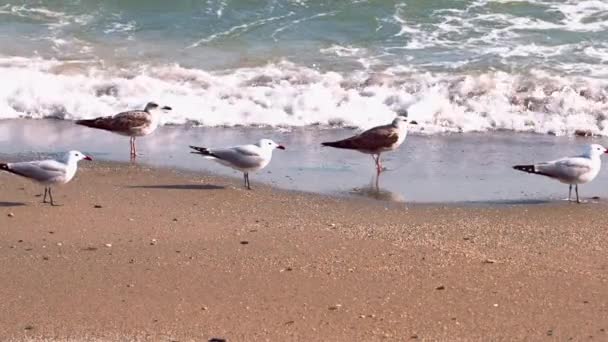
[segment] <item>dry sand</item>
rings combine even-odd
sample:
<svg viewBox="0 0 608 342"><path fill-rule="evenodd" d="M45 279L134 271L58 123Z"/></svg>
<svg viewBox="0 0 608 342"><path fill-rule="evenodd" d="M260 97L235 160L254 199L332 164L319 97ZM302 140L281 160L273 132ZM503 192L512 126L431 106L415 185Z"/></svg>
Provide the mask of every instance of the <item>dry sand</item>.
<svg viewBox="0 0 608 342"><path fill-rule="evenodd" d="M72 184L55 189L55 200L64 206L52 207L40 203L40 187L12 175L0 174L0 340L100 340L205 341L214 338L230 341L270 341L477 340L608 340L608 206L602 203L579 205L562 203L502 206L411 206L286 192L258 185L252 176L254 191L242 190L238 180L111 164L96 164L83 167Z"/></svg>

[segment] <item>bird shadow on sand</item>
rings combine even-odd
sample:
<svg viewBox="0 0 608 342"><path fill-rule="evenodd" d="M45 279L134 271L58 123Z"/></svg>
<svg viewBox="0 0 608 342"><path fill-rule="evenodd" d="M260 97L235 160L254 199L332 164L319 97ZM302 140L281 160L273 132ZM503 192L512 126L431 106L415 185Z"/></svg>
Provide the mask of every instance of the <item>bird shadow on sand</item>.
<svg viewBox="0 0 608 342"><path fill-rule="evenodd" d="M207 184L169 184L165 185L146 185L128 186L128 188L137 189L161 189L182 190L214 190L225 189L224 186L213 185Z"/></svg>
<svg viewBox="0 0 608 342"><path fill-rule="evenodd" d="M19 202L6 202L0 201L0 207L10 207L25 206L25 203Z"/></svg>
<svg viewBox="0 0 608 342"><path fill-rule="evenodd" d="M484 200L474 201L468 201L460 202L461 204L479 206L477 205L485 206L483 205L492 206L499 206L506 205L504 206L517 205L538 205L551 204L568 203L560 200L542 199L506 199L504 200L490 200L482 201Z"/></svg>

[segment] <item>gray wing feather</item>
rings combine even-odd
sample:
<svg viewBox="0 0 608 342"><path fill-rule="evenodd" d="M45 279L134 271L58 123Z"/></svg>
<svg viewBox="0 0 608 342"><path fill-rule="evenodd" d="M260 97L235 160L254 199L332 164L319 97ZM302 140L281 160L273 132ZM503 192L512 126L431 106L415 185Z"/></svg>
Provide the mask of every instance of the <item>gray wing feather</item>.
<svg viewBox="0 0 608 342"><path fill-rule="evenodd" d="M566 158L544 163L536 164L535 166L536 170L548 176L564 180L575 180L592 170L589 158L577 157L572 158Z"/></svg>
<svg viewBox="0 0 608 342"><path fill-rule="evenodd" d="M51 181L59 177L64 177L66 174L66 166L63 164L53 160L46 160L42 161L13 163L9 164L10 169L15 173L25 177L33 179L40 182L44 182Z"/></svg>
<svg viewBox="0 0 608 342"><path fill-rule="evenodd" d="M220 161L227 162L237 167L242 168L250 168L255 167L262 163L264 159L257 151L257 149L252 145L246 145L244 146L239 146L231 148L221 149L214 149L209 151Z"/></svg>

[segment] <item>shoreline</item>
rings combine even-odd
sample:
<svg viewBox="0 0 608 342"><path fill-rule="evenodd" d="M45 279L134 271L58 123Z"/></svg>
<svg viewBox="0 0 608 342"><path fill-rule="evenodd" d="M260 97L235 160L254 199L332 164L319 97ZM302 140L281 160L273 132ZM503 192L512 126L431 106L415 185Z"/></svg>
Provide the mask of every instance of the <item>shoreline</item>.
<svg viewBox="0 0 608 342"><path fill-rule="evenodd" d="M40 187L12 175L0 174L0 259L1 307L0 338L11 341L73 340L208 340L215 337L230 340L309 340L321 337L331 341L357 340L536 339L552 336L562 339L605 338L608 320L604 314L608 303L605 250L608 238L604 214L605 204L571 205L566 204L495 206L408 205L293 192L263 185L250 192L225 178L138 166L83 163L74 181L53 193L60 208L39 204Z"/></svg>
<svg viewBox="0 0 608 342"><path fill-rule="evenodd" d="M384 164L390 169L381 175L379 190L376 186L371 157L360 153L321 147L319 142L339 139L353 134L353 130L343 129L325 130L303 129L280 130L263 128L192 128L177 126L163 126L151 135L138 140L138 145L144 154L136 162L154 167L165 167L241 178L240 173L189 153L188 145L219 147L254 142L263 137L270 138L287 146L287 151L275 151L270 165L260 172L252 174L251 181L256 184L265 184L285 189L336 196L369 198L393 202L416 203L527 203L554 201L567 195L567 187L549 179L512 170L511 165L552 159L579 153L582 145L590 143L604 143L605 138L565 137L544 136L535 134L510 134L506 133L449 135L409 135L402 147L383 156ZM78 126L66 121L50 120L1 120L0 125L0 158L40 158L39 154L77 149L92 155L96 159L121 162L128 161L128 139L110 133ZM608 172L604 167L594 182L580 188L583 198L608 197ZM46 138L44 144L39 140L42 135Z"/></svg>

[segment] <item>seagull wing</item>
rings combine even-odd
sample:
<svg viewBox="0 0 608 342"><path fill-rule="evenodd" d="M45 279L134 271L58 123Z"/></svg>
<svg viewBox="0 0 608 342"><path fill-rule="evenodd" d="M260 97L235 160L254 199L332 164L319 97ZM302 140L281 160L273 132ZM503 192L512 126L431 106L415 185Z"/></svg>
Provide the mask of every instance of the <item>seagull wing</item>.
<svg viewBox="0 0 608 342"><path fill-rule="evenodd" d="M241 169L254 168L262 165L265 161L265 157L263 156L259 147L255 145L244 145L222 149L213 149L209 150L215 158L219 161Z"/></svg>
<svg viewBox="0 0 608 342"><path fill-rule="evenodd" d="M12 163L8 164L8 171L21 176L35 180L39 182L50 182L66 176L67 172L67 166L64 164L54 160L45 160L41 161L23 162Z"/></svg>
<svg viewBox="0 0 608 342"><path fill-rule="evenodd" d="M152 118L148 112L139 110L134 110L120 113L113 116L101 117L89 120L79 120L75 123L89 127L113 131L120 132L126 132L151 124Z"/></svg>
<svg viewBox="0 0 608 342"><path fill-rule="evenodd" d="M584 175L592 171L593 169L592 162L589 158L581 157L570 157L542 163L536 164L535 168L538 173L567 182L570 181L575 181L579 179Z"/></svg>
<svg viewBox="0 0 608 342"><path fill-rule="evenodd" d="M342 140L330 143L324 143L324 145L341 148L369 151L374 151L382 148L386 148L391 146L398 141L399 137L397 132L392 125L385 125L383 126L377 126L352 137Z"/></svg>
<svg viewBox="0 0 608 342"><path fill-rule="evenodd" d="M138 127L144 126L150 124L152 121L151 115L145 111L136 110L134 111L129 111L117 114L113 118L118 126L133 128Z"/></svg>

